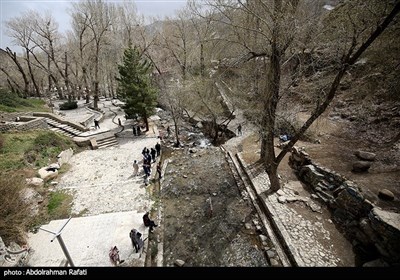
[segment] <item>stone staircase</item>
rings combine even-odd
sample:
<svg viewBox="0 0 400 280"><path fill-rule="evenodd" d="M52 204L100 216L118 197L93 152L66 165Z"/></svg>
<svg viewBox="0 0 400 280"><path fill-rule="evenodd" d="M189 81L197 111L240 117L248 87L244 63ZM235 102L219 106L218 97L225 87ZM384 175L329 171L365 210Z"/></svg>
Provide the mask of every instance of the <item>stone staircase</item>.
<svg viewBox="0 0 400 280"><path fill-rule="evenodd" d="M61 133L62 134L70 137L74 137L79 135L83 133L83 131L81 131L67 124L63 124L55 120L48 118L46 118L46 121L52 131Z"/></svg>
<svg viewBox="0 0 400 280"><path fill-rule="evenodd" d="M103 148L105 148L115 146L119 144L114 134L115 133L102 133L104 134L95 135L94 137L96 138L97 146L98 149Z"/></svg>

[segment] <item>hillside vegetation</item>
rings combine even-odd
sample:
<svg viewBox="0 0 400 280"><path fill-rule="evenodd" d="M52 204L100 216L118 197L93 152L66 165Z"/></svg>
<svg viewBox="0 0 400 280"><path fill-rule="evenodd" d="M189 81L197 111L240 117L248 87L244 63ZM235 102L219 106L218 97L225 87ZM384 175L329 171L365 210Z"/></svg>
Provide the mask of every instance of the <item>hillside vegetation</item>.
<svg viewBox="0 0 400 280"><path fill-rule="evenodd" d="M16 93L13 93L7 90L0 88L0 111L7 112L22 112L33 111L46 112L50 111L46 105L45 101L41 99L31 98L23 98L19 97Z"/></svg>
<svg viewBox="0 0 400 280"><path fill-rule="evenodd" d="M32 215L32 206L29 201L25 199L27 188L25 178L38 177L37 170L40 168L57 161L57 157L60 152L71 147L75 149L75 145L71 139L60 134L45 130L35 130L22 132L12 131L0 134L0 235L6 243L13 241L23 243L25 239L25 233L28 229L42 221L52 218L59 218L66 215L67 210L64 204L69 204L72 198L67 197L63 194L58 192L50 194L47 185L43 187L33 190L42 196L43 201L39 206L39 215L36 216ZM13 112L47 112L49 109L44 100L35 98L21 98L17 94L0 87L0 112L10 113Z"/></svg>

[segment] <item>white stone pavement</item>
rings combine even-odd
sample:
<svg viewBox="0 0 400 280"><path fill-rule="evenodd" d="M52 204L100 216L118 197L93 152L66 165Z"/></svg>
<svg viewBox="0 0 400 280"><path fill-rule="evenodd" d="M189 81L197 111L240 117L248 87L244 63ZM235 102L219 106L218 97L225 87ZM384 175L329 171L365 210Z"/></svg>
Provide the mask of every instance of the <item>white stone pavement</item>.
<svg viewBox="0 0 400 280"><path fill-rule="evenodd" d="M63 239L76 266L110 266L108 255L109 250L114 244L119 248L121 259L132 257L137 259L136 264L144 265L145 254L140 255L135 253L128 234L132 228L136 228L143 233L143 238L147 237L148 231L143 227L142 217L145 212L151 209L152 201L143 181L143 172L140 167L140 176L133 176L132 162L135 159L141 162L142 158L141 152L144 147L152 148L157 142L158 131L155 125L145 136L135 137L130 133L128 137L118 138L120 145L113 147L95 150L87 150L73 156L70 161L71 169L59 179L56 190L63 190L73 195L72 214L80 214L85 217L72 218L62 232ZM58 266L65 257L57 240L50 242L52 234L40 230L35 234L30 234L28 243L31 249L28 266ZM56 232L66 220L57 220L41 227ZM100 123L101 129L111 130L117 127L109 117ZM68 120L68 110L64 118Z"/></svg>
<svg viewBox="0 0 400 280"><path fill-rule="evenodd" d="M276 223L280 224L281 229L286 233L285 238L287 243L290 244L293 253L297 255L297 260L300 266L309 267L330 267L343 266L340 258L338 258L333 249L334 246L331 240L330 232L326 230L321 220L311 221L298 213L287 204L283 204L278 201L279 193L274 193L265 197L265 203L269 205ZM259 194L267 190L265 182L269 182L268 176L266 172L262 172L252 179L254 185ZM295 194L289 189L282 188L280 192L288 196L292 196Z"/></svg>

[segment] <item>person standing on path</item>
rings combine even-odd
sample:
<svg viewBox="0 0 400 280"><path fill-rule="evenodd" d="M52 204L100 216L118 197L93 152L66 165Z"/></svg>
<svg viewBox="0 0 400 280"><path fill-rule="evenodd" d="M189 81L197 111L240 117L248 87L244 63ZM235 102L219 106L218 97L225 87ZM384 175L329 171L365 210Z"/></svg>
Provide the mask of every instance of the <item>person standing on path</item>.
<svg viewBox="0 0 400 280"><path fill-rule="evenodd" d="M133 175L136 176L138 175L138 171L139 167L137 162L135 159L133 163L133 168L134 172Z"/></svg>
<svg viewBox="0 0 400 280"><path fill-rule="evenodd" d="M167 136L169 139L171 131L170 129L170 126L168 126L167 129Z"/></svg>
<svg viewBox="0 0 400 280"><path fill-rule="evenodd" d="M138 231L136 229L132 229L129 235L132 242L132 244L137 254L139 252L140 248L142 248L144 244L143 240L141 238L142 234Z"/></svg>
<svg viewBox="0 0 400 280"><path fill-rule="evenodd" d="M122 125L120 118L118 118L118 119L119 126L123 126Z"/></svg>
<svg viewBox="0 0 400 280"><path fill-rule="evenodd" d="M99 121L95 119L94 119L95 129L99 128L100 130Z"/></svg>
<svg viewBox="0 0 400 280"><path fill-rule="evenodd" d="M237 128L238 134L238 136L242 136L242 127L240 123Z"/></svg>
<svg viewBox="0 0 400 280"><path fill-rule="evenodd" d="M161 148L161 146L159 142L157 142L156 146L155 144L156 154L157 152L157 157L160 156Z"/></svg>
<svg viewBox="0 0 400 280"><path fill-rule="evenodd" d="M160 161L157 165L156 169L159 176L158 180L159 179L163 178L162 177L161 172L162 171L161 169L161 165Z"/></svg>
<svg viewBox="0 0 400 280"><path fill-rule="evenodd" d="M151 148L151 158L153 162L153 164L156 160L156 150L153 148Z"/></svg>

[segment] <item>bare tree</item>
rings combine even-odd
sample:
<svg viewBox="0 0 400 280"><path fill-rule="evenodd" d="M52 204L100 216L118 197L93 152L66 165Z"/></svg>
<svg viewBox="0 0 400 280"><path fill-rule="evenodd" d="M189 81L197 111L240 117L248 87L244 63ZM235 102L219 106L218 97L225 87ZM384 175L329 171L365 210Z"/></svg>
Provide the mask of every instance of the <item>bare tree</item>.
<svg viewBox="0 0 400 280"><path fill-rule="evenodd" d="M112 23L112 17L114 10L114 5L101 0L87 0L73 4L73 8L72 15L76 20L79 25L78 31L80 40L80 47L82 52L86 45L83 41L83 37L86 35L88 39L88 42L93 42L95 50L93 54L94 64L94 108L98 108L97 103L99 99L99 67L101 58L100 55L101 48L104 46L107 32L110 31ZM83 75L85 78L85 73Z"/></svg>
<svg viewBox="0 0 400 280"><path fill-rule="evenodd" d="M31 53L44 71L46 71L48 75L48 88L51 89L53 82L56 87L59 98L63 100L63 93L55 73L52 72L51 64L53 64L59 76L64 80L64 84L67 90L69 98L71 98L72 91L66 70L68 67L65 60L65 56L63 57L61 50L61 36L58 31L58 24L53 17L50 12L46 12L43 16L36 11L32 11L32 25L31 27L33 31L32 36L32 42L46 54L47 58L47 66L44 65L37 57L32 50ZM61 64L65 64L63 68Z"/></svg>
<svg viewBox="0 0 400 280"><path fill-rule="evenodd" d="M294 1L276 0L267 2L258 0L243 2L218 0L208 3L223 16L217 20L232 29L229 39L239 45L243 55L236 60L243 62L260 58L263 65L260 78L264 80L264 87L259 89L258 99L262 102L260 115L261 153L261 158L271 182L271 190L275 191L281 187L277 174L277 168L283 158L311 125L326 109L335 96L340 82L344 75L371 44L390 24L399 11L399 5L398 1L392 6L392 10L380 17L375 17L375 29L371 29L372 23L367 20L373 9L364 9L369 5L357 0L357 4L345 2L343 10L335 9L332 13L339 14L348 20L341 26L346 32L345 41L337 40L342 42L341 48L337 48L342 57L332 69L336 69L336 76L325 94L326 87L321 89L321 93L315 108L312 112L310 117L299 130L295 132L288 145L276 156L274 146L275 129L278 105L283 92L282 69L292 56L287 50L296 49L295 53L304 49L309 44L311 35L317 35L306 28L302 28L306 25L304 20L299 20L312 10L304 8L311 3L307 1ZM302 49L296 40L300 35L298 31L303 32ZM343 32L335 31L336 35L343 36ZM249 36L254 39L249 41Z"/></svg>
<svg viewBox="0 0 400 280"><path fill-rule="evenodd" d="M8 29L8 34L13 38L15 43L23 48L30 78L34 86L36 96L40 96L40 90L33 73L32 65L30 57L30 54L33 48L37 47L32 41L32 36L33 30L31 27L31 17L32 11L28 11L19 17L12 18L6 22L6 26Z"/></svg>
<svg viewBox="0 0 400 280"><path fill-rule="evenodd" d="M187 11L183 10L178 14L177 19L166 19L164 22L163 39L165 47L167 48L174 59L179 66L181 72L181 76L184 81L187 76L188 67L189 45L189 16Z"/></svg>
<svg viewBox="0 0 400 280"><path fill-rule="evenodd" d="M24 83L24 88L23 93L24 97L28 97L29 95L29 80L26 74L24 69L20 63L17 56L15 52L14 52L9 48L7 46L6 51L7 54L15 64L23 79ZM11 81L13 81L13 84L17 86L17 88L21 88L12 76L9 74L8 73L5 68L1 67L2 72L3 72L8 76Z"/></svg>

